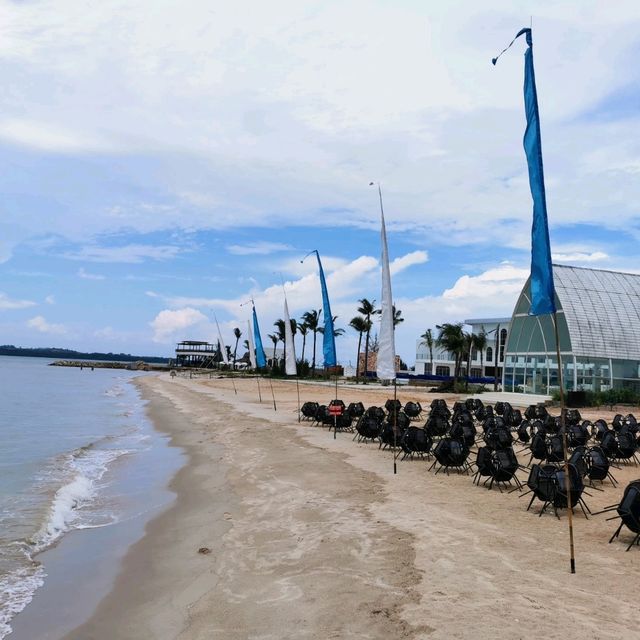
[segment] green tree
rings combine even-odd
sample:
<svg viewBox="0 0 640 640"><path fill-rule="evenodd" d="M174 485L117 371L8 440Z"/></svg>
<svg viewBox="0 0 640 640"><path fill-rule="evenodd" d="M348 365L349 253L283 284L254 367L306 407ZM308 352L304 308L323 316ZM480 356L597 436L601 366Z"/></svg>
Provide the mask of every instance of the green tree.
<svg viewBox="0 0 640 640"><path fill-rule="evenodd" d="M301 357L300 358L300 363L304 362L304 357L306 342L306 337L308 333L309 329L308 325L304 322L297 322L297 332L303 337Z"/></svg>
<svg viewBox="0 0 640 640"><path fill-rule="evenodd" d="M233 331L234 334L236 339L233 354L233 365L234 371L236 366L237 349L239 340L242 335L241 331L237 326Z"/></svg>
<svg viewBox="0 0 640 640"><path fill-rule="evenodd" d="M272 340L274 347L273 354L272 367L275 371L277 364L276 357L276 353L277 345L280 340L280 339L279 335L275 334L269 334L268 337Z"/></svg>
<svg viewBox="0 0 640 640"><path fill-rule="evenodd" d="M430 373L432 376L434 372L433 365L433 349L435 342L432 330L430 327L426 332L421 335L422 340L420 344L427 347L429 351L430 361Z"/></svg>
<svg viewBox="0 0 640 640"><path fill-rule="evenodd" d="M439 332L436 342L437 346L452 354L454 358L454 380L458 380L460 373L460 369L465 347L464 333L462 329L462 323L446 323L436 326Z"/></svg>
<svg viewBox="0 0 640 640"><path fill-rule="evenodd" d="M395 305L392 306L393 314L393 324L394 328L405 320L406 319L402 318L402 314L401 310L397 310L395 306Z"/></svg>
<svg viewBox="0 0 640 640"><path fill-rule="evenodd" d="M321 310L313 310L304 313L302 317L304 322L313 334L313 346L312 369L312 375L315 375L316 363L316 354L317 334L321 328L319 322L320 320Z"/></svg>
<svg viewBox="0 0 640 640"><path fill-rule="evenodd" d="M362 314L365 318L368 324L366 332L365 347L365 355L364 374L366 378L368 366L368 358L370 343L370 333L372 326L372 316L381 312L375 307L375 300L370 301L364 298L357 301L361 304L357 309L358 313Z"/></svg>
<svg viewBox="0 0 640 640"><path fill-rule="evenodd" d="M480 355L481 369L482 376L484 376L484 353L487 347L488 343L487 336L484 330L484 327L482 327L481 332L473 335L473 347L478 350Z"/></svg>
<svg viewBox="0 0 640 640"><path fill-rule="evenodd" d="M365 318L361 316L356 316L350 321L349 325L351 328L358 332L359 336L357 352L356 363L356 378L360 377L359 376L359 357L363 335L369 327L370 329L369 324Z"/></svg>

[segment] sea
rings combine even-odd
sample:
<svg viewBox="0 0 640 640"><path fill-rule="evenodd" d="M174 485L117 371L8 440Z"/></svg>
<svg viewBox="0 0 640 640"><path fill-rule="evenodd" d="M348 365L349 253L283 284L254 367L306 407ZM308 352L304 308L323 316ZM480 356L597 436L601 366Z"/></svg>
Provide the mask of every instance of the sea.
<svg viewBox="0 0 640 640"><path fill-rule="evenodd" d="M170 445L168 437L156 431L145 413L145 403L133 381L142 373L125 370L50 366L51 359L0 356L0 617L0 638L39 640L60 638L86 620L114 583L123 555L144 533L145 524L169 506L176 496L167 488L170 480L183 463L183 451Z"/></svg>

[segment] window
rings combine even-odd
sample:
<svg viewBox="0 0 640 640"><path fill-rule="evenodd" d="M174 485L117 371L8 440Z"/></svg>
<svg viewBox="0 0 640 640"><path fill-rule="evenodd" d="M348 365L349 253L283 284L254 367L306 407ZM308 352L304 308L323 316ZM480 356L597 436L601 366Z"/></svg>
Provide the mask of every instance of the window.
<svg viewBox="0 0 640 640"><path fill-rule="evenodd" d="M471 351L471 359L474 361L478 359L478 352L476 347L474 346Z"/></svg>
<svg viewBox="0 0 640 640"><path fill-rule="evenodd" d="M500 349L499 356L500 362L504 362L504 352L507 339L507 330L503 328L500 332Z"/></svg>
<svg viewBox="0 0 640 640"><path fill-rule="evenodd" d="M447 366L438 365L440 366L436 366L436 375L441 376L449 376L450 374L450 368Z"/></svg>
<svg viewBox="0 0 640 640"><path fill-rule="evenodd" d="M482 377L482 369L473 367L470 370L470 377L474 378L478 378Z"/></svg>
<svg viewBox="0 0 640 640"><path fill-rule="evenodd" d="M488 362L492 362L493 360L493 351L492 347L488 347L486 353L486 361Z"/></svg>

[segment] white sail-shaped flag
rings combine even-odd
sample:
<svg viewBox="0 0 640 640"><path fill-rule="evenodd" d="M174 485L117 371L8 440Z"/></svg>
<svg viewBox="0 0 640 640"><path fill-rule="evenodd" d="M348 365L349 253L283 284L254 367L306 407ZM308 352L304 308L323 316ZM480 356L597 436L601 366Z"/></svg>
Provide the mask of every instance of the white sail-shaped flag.
<svg viewBox="0 0 640 640"><path fill-rule="evenodd" d="M292 330L287 301L285 296L284 307L285 339L285 371L288 376L297 374L295 350L293 334Z"/></svg>
<svg viewBox="0 0 640 640"><path fill-rule="evenodd" d="M251 324L249 320L247 320L248 331L249 353L250 361L252 369L257 369L257 364L255 352L255 346Z"/></svg>
<svg viewBox="0 0 640 640"><path fill-rule="evenodd" d="M395 380L396 376L395 365L395 358L394 319L389 262L387 241L384 214L382 208L382 198L381 203L381 237L382 253L381 257L382 275L381 306L381 324L379 336L379 348L377 356L377 377L381 380Z"/></svg>
<svg viewBox="0 0 640 640"><path fill-rule="evenodd" d="M217 319L218 318L214 316L218 332L219 339L222 358L225 365L229 365L229 362L226 350Z"/></svg>

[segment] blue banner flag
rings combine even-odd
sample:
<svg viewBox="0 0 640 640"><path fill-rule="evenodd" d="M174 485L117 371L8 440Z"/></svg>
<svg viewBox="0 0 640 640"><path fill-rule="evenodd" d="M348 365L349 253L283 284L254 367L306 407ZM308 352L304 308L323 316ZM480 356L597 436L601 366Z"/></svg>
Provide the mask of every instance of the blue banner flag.
<svg viewBox="0 0 640 640"><path fill-rule="evenodd" d="M318 250L313 250L317 258L319 269L319 273L323 303L324 322L323 345L324 367L333 367L337 365L335 342L335 337L333 323L333 317L331 311L326 283L325 276Z"/></svg>
<svg viewBox="0 0 640 640"><path fill-rule="evenodd" d="M261 338L255 306L253 306L253 322L254 334L256 350L256 361L258 368L262 368L266 366L266 358Z"/></svg>
<svg viewBox="0 0 640 640"><path fill-rule="evenodd" d="M496 58L491 61L495 65L498 59L521 35L525 35L528 47L525 54L524 100L527 125L523 142L527 159L530 188L533 200L533 213L530 287L531 291L531 302L530 315L542 315L556 312L546 201L544 181L540 125L533 59L532 42L532 33L530 28L523 28L516 36L510 45Z"/></svg>

